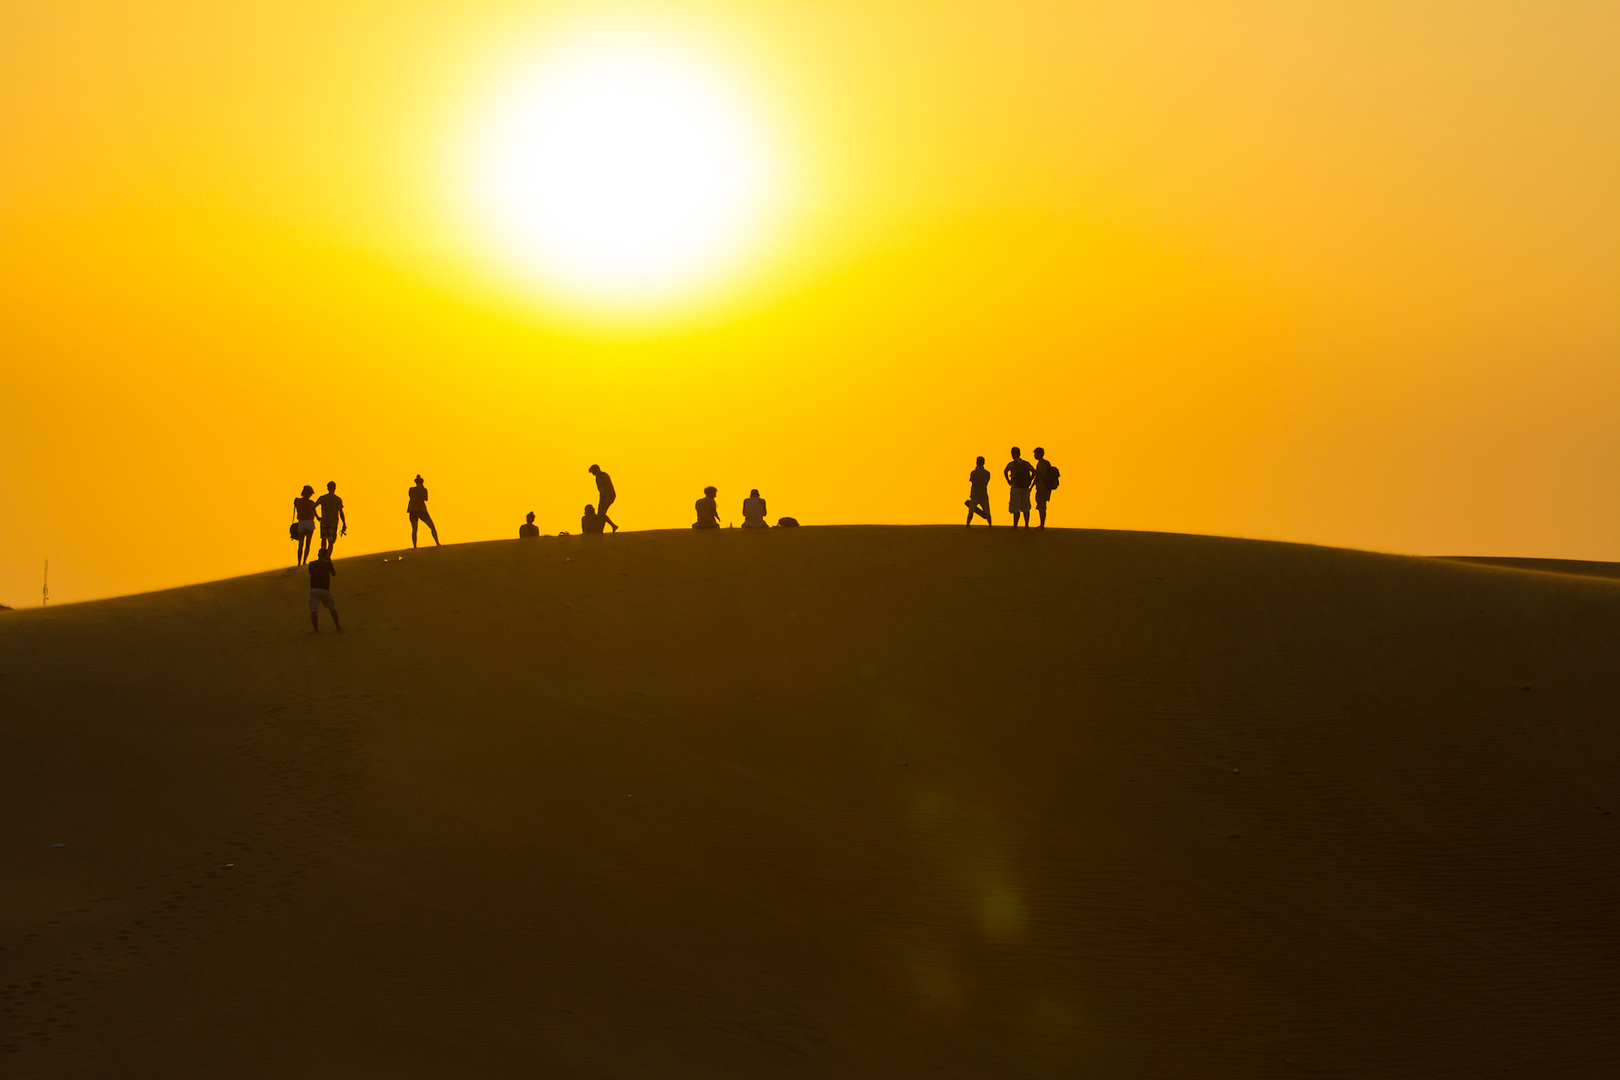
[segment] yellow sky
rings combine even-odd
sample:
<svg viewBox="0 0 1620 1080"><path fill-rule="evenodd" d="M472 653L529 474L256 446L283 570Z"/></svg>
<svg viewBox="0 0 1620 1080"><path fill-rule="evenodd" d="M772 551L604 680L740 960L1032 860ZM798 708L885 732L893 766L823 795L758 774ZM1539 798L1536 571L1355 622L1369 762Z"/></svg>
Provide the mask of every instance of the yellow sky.
<svg viewBox="0 0 1620 1080"><path fill-rule="evenodd" d="M750 486L804 522L959 522L972 456L1043 444L1064 472L1054 524L1224 533L1404 551L1620 559L1620 64L1620 9L1611 3L1074 3L844 2L600 4L60 1L0 8L0 604L37 604L42 559L52 559L53 599L72 601L290 564L285 522L297 487L336 479L351 511L347 555L408 543L404 491L423 472L446 540L510 537L531 508L544 531L574 530L598 461L620 486L614 516L627 528L684 527L704 484L717 484L729 518ZM466 145L499 76L578 32L666 34L714 64L768 126L779 164L777 205L745 258L685 304L653 312L587 310L537 288L491 255L466 208Z"/></svg>

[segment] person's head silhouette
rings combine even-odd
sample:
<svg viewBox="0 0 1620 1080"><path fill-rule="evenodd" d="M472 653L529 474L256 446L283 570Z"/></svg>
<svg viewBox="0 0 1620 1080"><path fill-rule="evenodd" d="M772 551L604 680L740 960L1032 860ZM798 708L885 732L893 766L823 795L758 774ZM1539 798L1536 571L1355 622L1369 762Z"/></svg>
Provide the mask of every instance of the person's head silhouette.
<svg viewBox="0 0 1620 1080"><path fill-rule="evenodd" d="M327 485L326 484L328 493L335 493L336 484L335 481L329 481Z"/></svg>
<svg viewBox="0 0 1620 1080"><path fill-rule="evenodd" d="M415 478L415 482L416 486L423 486L424 481L422 476L419 473Z"/></svg>
<svg viewBox="0 0 1620 1080"><path fill-rule="evenodd" d="M1033 455L1037 460L1044 459L1044 448L1040 447L1036 447L1033 451Z"/></svg>
<svg viewBox="0 0 1620 1080"><path fill-rule="evenodd" d="M593 504L585 504L583 511L584 517L594 517L596 514L596 510Z"/></svg>
<svg viewBox="0 0 1620 1080"><path fill-rule="evenodd" d="M526 522L529 524L533 524L535 517L535 513L531 511L527 513L526 518Z"/></svg>
<svg viewBox="0 0 1620 1080"><path fill-rule="evenodd" d="M599 465L593 464L588 468L588 472L594 475L600 473Z"/></svg>
<svg viewBox="0 0 1620 1080"><path fill-rule="evenodd" d="M708 486L704 488L704 494L711 498L717 495L717 488L713 486Z"/></svg>
<svg viewBox="0 0 1620 1080"><path fill-rule="evenodd" d="M753 498L758 498L760 494L758 489L751 489L750 496Z"/></svg>
<svg viewBox="0 0 1620 1080"><path fill-rule="evenodd" d="M982 456L978 456L976 459L976 463L978 467L983 467L985 463L985 458Z"/></svg>
<svg viewBox="0 0 1620 1080"><path fill-rule="evenodd" d="M304 485L302 489L301 496L307 498L314 494L314 488L309 485Z"/></svg>
<svg viewBox="0 0 1620 1080"><path fill-rule="evenodd" d="M1014 460L1020 459L1021 455L1021 451L1019 447L1015 446L1011 448L1011 455Z"/></svg>

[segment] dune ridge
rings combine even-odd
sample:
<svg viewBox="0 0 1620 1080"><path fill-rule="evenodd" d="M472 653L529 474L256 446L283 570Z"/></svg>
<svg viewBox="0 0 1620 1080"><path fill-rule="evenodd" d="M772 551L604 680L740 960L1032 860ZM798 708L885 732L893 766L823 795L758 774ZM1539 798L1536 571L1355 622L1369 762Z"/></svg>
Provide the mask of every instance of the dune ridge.
<svg viewBox="0 0 1620 1080"><path fill-rule="evenodd" d="M33 1077L916 1077L1609 1076L1620 1062L1620 848L1617 844L1620 582L1296 545L1161 534L914 527L809 528L644 533L475 544L339 560L335 589L348 633L309 635L302 574L285 570L137 597L10 613L0 620L0 824L6 887L0 893L0 1072Z"/></svg>

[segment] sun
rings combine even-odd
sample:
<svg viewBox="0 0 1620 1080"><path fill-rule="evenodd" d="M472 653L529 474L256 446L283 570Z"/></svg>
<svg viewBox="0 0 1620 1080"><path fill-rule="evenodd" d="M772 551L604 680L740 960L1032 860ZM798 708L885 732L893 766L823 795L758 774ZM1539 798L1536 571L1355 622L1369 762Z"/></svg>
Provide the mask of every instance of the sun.
<svg viewBox="0 0 1620 1080"><path fill-rule="evenodd" d="M768 168L758 127L741 94L708 64L676 50L628 42L598 42L566 51L526 71L504 90L486 125L479 151L479 190L487 226L510 256L537 272L555 290L606 300L650 299L698 288L734 261L756 231L766 195Z"/></svg>

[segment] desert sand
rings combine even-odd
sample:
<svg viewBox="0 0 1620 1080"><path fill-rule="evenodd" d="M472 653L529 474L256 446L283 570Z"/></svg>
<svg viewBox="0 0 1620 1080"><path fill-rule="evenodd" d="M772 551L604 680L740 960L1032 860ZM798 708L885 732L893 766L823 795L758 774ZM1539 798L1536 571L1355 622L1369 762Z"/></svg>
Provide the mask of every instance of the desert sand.
<svg viewBox="0 0 1620 1080"><path fill-rule="evenodd" d="M7 1077L219 1078L1110 1077L1601 1077L1620 1070L1620 583L1605 577L1271 543L1144 533L852 527L513 540L339 560L335 591L348 633L309 633L304 575L291 569L156 594L0 615L0 1073Z"/></svg>

